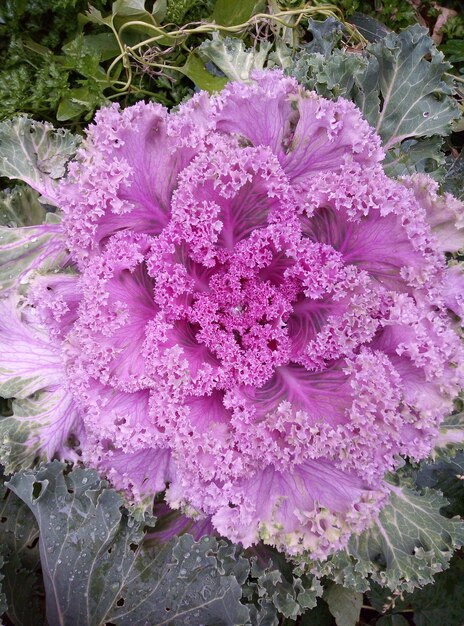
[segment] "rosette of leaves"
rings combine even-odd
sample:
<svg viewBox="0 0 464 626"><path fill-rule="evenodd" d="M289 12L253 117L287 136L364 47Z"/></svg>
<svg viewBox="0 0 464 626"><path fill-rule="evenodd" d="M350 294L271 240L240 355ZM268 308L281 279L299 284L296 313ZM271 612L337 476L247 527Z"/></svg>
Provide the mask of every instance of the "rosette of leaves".
<svg viewBox="0 0 464 626"><path fill-rule="evenodd" d="M310 624L328 607L338 626L354 626L362 611L362 592L381 614L378 624L401 624L402 609L416 611L418 623L424 623L430 615L448 624L458 624L461 617L455 603L459 593L460 562L456 558L447 572L453 550L464 541L460 519L461 457L448 458L444 446L460 447L461 418L458 414L443 427L441 460L436 464L405 472L400 479L393 479L392 497L374 525L351 539L346 548L323 563L303 561L289 574L288 565L270 566L249 559L228 543L210 536L199 543L186 536L166 542L162 548L145 547L143 538L155 521L123 509L123 499L89 470L76 469L69 473L58 462L36 470L26 470L12 477L2 495L4 506L2 531L5 535L2 572L4 595L1 599L8 618L15 624L30 623L31 616L22 613L34 601L34 616L44 615L44 592L48 622L65 624L136 623L209 624L279 624L284 618ZM15 125L7 127L10 145L16 145L2 165L5 175L52 185L77 148L78 141L67 135L54 135L49 127L34 126L35 141L27 144L14 139ZM439 125L417 125L422 108L413 109L413 125L390 136L391 129L402 128L403 117L393 121L382 94L389 86L389 64L373 87L364 87L365 100L375 104L369 110L380 129L385 128L383 139L393 147L408 141L428 141L427 134L444 137L455 110L446 89L436 77L443 99L433 100ZM19 199L8 194L4 197L5 216L12 216L21 207L25 222L33 227L41 218L36 198L17 192ZM391 38L387 47L387 59L395 65L405 49L411 51L407 36L399 43ZM424 602L428 587L416 592L414 588L432 583L436 574L437 586L432 606ZM435 90L419 94L409 93L410 105L424 101L439 88L432 80ZM317 580L324 575L324 603L310 611L322 589ZM435 71L422 54L418 62L426 77ZM21 253L27 270L31 242ZM421 173L421 160L408 165ZM29 586L35 595L20 596ZM394 602L403 591L411 593ZM72 598L68 592L70 584L74 584ZM16 583L13 572L22 574ZM354 89L354 100L362 92ZM77 572L81 580L71 579ZM35 459L25 458L26 465Z"/></svg>

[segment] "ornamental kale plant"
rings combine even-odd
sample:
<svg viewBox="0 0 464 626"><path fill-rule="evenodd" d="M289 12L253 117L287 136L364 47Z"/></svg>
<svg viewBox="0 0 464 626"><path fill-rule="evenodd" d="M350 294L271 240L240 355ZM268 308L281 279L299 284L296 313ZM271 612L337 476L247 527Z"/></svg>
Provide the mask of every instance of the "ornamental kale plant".
<svg viewBox="0 0 464 626"><path fill-rule="evenodd" d="M463 313L463 276L459 265L447 266L445 254L462 249L464 205L449 194L439 195L437 183L423 173L393 180L383 172L381 141L354 104L341 98L334 103L306 90L279 70L254 71L250 83L230 82L218 96L200 92L172 113L157 103L140 103L121 111L116 105L100 110L79 148L66 132L54 138L61 144L60 158L44 153L41 133L50 131L22 118L20 135L33 146L37 168L20 174L12 166L7 175L22 178L59 210L42 225L3 231L5 296L0 302L0 392L14 398L13 414L2 421L2 457L11 471L40 459L81 460L107 477L134 502L151 504L153 495L166 489L166 502L246 548L261 540L291 555L307 554L321 560L346 545L350 536L369 527L396 488L385 478L409 458L416 462L429 456L434 447L449 442L438 430L464 383L464 354L456 323Z"/></svg>

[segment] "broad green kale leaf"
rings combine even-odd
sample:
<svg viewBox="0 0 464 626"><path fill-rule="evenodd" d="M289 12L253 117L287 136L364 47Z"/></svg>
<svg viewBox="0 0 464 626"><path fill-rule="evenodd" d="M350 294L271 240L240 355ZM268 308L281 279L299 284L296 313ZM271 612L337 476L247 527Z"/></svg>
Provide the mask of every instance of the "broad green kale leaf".
<svg viewBox="0 0 464 626"><path fill-rule="evenodd" d="M187 534L154 549L145 549L143 542L145 524L130 517L122 507L123 498L101 481L95 471L76 468L68 474L63 474L64 466L56 461L34 472L28 471L15 474L7 485L29 507L37 521L40 533L39 545L46 591L47 619L50 624L94 626L107 622L120 626L169 624L173 626L195 626L201 623L206 626L247 624L249 611L240 601L242 593L232 566L221 551L221 543L212 537L205 537L198 544ZM239 564L238 568L243 576L243 566Z"/></svg>
<svg viewBox="0 0 464 626"><path fill-rule="evenodd" d="M426 30L417 24L397 35L393 33L367 48L370 54L369 66L365 79L359 88L356 100L368 121L374 126L388 147L408 138L448 134L450 130L450 123L459 116L458 106L451 97L453 90L449 82L445 79L444 74L451 66L445 61L442 53L438 52ZM430 62L424 58L430 55Z"/></svg>
<svg viewBox="0 0 464 626"><path fill-rule="evenodd" d="M330 55L302 53L298 55L288 72L309 88L314 89L325 97L335 98L342 96L352 100L360 107L364 116L380 135L387 150L395 146L395 152L387 158L387 172L393 176L422 170L414 165L423 163L422 151L432 154L437 142L436 136L442 137L450 133L450 123L460 116L458 105L452 97L453 87L445 73L451 67L435 47L426 30L417 24L398 34L391 33L376 43L369 45L364 54L335 50ZM411 140L421 140L434 137L431 143L420 144L418 155L416 150L411 150ZM410 143L402 144L405 139Z"/></svg>
<svg viewBox="0 0 464 626"><path fill-rule="evenodd" d="M450 519L443 516L439 511L449 503L438 491L428 489L420 493L406 487L391 487L392 491L390 501L380 513L377 523L359 535L353 535L346 549L338 552L327 562L318 566L320 573L328 576L339 584L364 592L369 589L368 576L375 582L392 590L412 591L416 587L431 583L435 574L447 568L454 550L464 544L464 522L457 517Z"/></svg>
<svg viewBox="0 0 464 626"><path fill-rule="evenodd" d="M53 202L55 181L65 175L67 162L75 156L81 138L63 129L56 130L51 124L38 122L25 116L20 116L12 120L0 122L0 176L21 180L37 190L50 201Z"/></svg>
<svg viewBox="0 0 464 626"><path fill-rule="evenodd" d="M6 605L0 609L0 615L5 612L10 620L17 626L38 626L44 623L43 586L40 571L40 563L39 550L37 543L38 535L38 527L31 511L25 504L3 485L3 476L0 488L0 558L4 562L0 570L3 576L2 584Z"/></svg>

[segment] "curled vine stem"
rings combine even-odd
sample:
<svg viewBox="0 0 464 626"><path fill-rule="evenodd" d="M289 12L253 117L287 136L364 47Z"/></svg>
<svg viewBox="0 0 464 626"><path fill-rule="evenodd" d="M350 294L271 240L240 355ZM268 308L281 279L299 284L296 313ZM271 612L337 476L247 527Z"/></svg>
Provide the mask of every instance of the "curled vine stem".
<svg viewBox="0 0 464 626"><path fill-rule="evenodd" d="M254 31L254 38L256 42L277 38L279 29L293 34L293 48L296 44L296 31L304 18L320 15L326 17L333 17L343 22L350 39L359 45L365 46L367 42L357 29L343 20L343 14L337 6L332 4L316 4L309 7L306 3L303 7L267 13L258 13L245 22L232 26L225 26L210 22L195 22L179 27L173 24L160 25L148 23L136 20L126 22L117 30L112 23L110 27L116 37L120 52L113 60L107 71L107 80L120 95L129 91L133 80L132 61L152 71L158 76L165 75L164 70L181 71L178 66L165 64L162 59L176 47L181 45L185 48L187 39L194 35L206 35L217 33L235 35L242 35ZM141 27L150 31L154 34L133 46L127 46L123 40L123 34L127 29ZM122 63L126 73L126 81L121 81L113 77L119 63ZM145 50L154 50L154 54L147 56Z"/></svg>

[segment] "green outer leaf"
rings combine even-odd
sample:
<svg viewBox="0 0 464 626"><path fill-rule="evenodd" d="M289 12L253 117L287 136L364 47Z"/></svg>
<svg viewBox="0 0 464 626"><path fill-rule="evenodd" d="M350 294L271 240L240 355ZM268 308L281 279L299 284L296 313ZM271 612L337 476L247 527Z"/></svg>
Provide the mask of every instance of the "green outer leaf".
<svg viewBox="0 0 464 626"><path fill-rule="evenodd" d="M222 89L227 82L227 79L220 76L215 76L206 70L204 63L194 51L188 56L187 61L183 67L179 67L178 70L194 82L197 87L211 93Z"/></svg>
<svg viewBox="0 0 464 626"><path fill-rule="evenodd" d="M360 55L339 50L334 50L328 58L319 53L298 55L289 72L294 77L308 89L317 91L319 95L329 98L345 97L353 100L353 90L356 82L361 81L368 68L368 60Z"/></svg>
<svg viewBox="0 0 464 626"><path fill-rule="evenodd" d="M56 130L51 124L38 122L25 116L21 116L12 120L0 122L0 176L5 176L11 179L18 179L25 182L53 203L56 199L54 190L55 180L60 178L65 174L68 161L73 158L81 141L80 137L73 135L67 130L62 129Z"/></svg>
<svg viewBox="0 0 464 626"><path fill-rule="evenodd" d="M445 81L444 74L451 66L443 60L443 54L437 51L426 29L416 24L397 35L392 33L379 42L368 47L370 55L370 67L360 87L361 92L356 99L368 120L376 129L388 147L408 138L415 137L426 137L449 134L451 122L459 116L458 104L449 96L453 93L450 83ZM430 55L430 62L423 57ZM378 98L381 92L382 101Z"/></svg>
<svg viewBox="0 0 464 626"><path fill-rule="evenodd" d="M50 624L72 626L99 626L107 621L120 626L165 625L178 626L219 625L230 626L248 623L248 609L240 603L241 589L234 574L220 574L226 566L230 572L234 569L227 562L231 553L218 555L221 545L214 537L206 537L196 544L190 535L184 535L153 551L143 548L144 523L128 516L122 508L122 498L102 481L94 470L75 469L67 475L63 473L64 466L56 461L34 472L22 472L13 476L7 486L28 505L36 518L40 532L40 550L47 597L47 619ZM145 521L153 525L153 518Z"/></svg>
<svg viewBox="0 0 464 626"><path fill-rule="evenodd" d="M331 16L322 21L318 21L311 19L308 20L307 29L312 36L311 42L305 45L305 51L312 53L318 53L327 58L336 46L342 37L344 26L339 20Z"/></svg>
<svg viewBox="0 0 464 626"><path fill-rule="evenodd" d="M449 519L440 514L440 509L449 503L439 492L434 490L426 490L421 494L408 488L389 485L392 491L389 503L380 512L378 522L358 536L352 536L346 549L337 553L327 562L317 566L321 574L326 575L339 584L365 592L369 587L367 580L369 574L375 582L394 590L412 591L415 587L422 586L433 581L433 575L447 568L454 549L464 544L464 522L458 518Z"/></svg>
<svg viewBox="0 0 464 626"><path fill-rule="evenodd" d="M253 15L264 9L266 4L264 0L217 0L214 9L212 16L213 21L224 26L232 26L244 23Z"/></svg>
<svg viewBox="0 0 464 626"><path fill-rule="evenodd" d="M288 564L282 554L266 553L266 548L260 562L253 558L250 579L243 588L244 595L248 600L251 606L252 623L265 624L277 626L278 620L276 610L283 614L285 618L295 619L305 613L306 609L316 607L317 598L321 596L323 590L319 580L313 576L304 575L300 577L295 576L292 571L288 571ZM267 568L261 564L270 558ZM255 604L256 611L252 608Z"/></svg>
<svg viewBox="0 0 464 626"><path fill-rule="evenodd" d="M355 626L359 620L363 599L363 594L344 587L337 584L333 584L328 587L323 596L328 605L330 612L334 616L337 626Z"/></svg>
<svg viewBox="0 0 464 626"><path fill-rule="evenodd" d="M262 43L257 51L252 49L247 50L242 40L230 38L216 38L212 40L203 42L198 48L198 52L202 58L215 64L228 79L235 81L240 81L245 82L250 80L250 74L253 69L263 69L271 44L267 42Z"/></svg>

